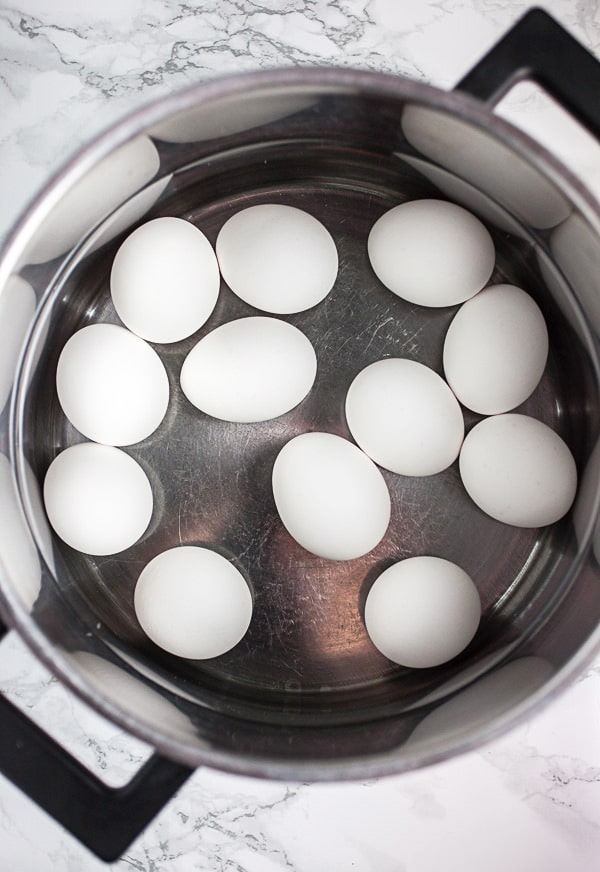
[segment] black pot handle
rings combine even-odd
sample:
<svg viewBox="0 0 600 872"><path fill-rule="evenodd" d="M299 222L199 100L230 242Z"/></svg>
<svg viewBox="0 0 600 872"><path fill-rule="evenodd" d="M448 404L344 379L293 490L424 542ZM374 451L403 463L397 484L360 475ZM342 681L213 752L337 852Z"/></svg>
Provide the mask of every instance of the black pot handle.
<svg viewBox="0 0 600 872"><path fill-rule="evenodd" d="M106 861L117 860L189 777L193 770L154 754L128 784L120 788L110 788L94 776L0 694L0 771L98 857ZM596 137L600 139L600 62L543 10L534 8L525 15L455 87L493 105L516 83L525 79L534 80L553 96ZM0 621L0 639L6 631Z"/></svg>
<svg viewBox="0 0 600 872"><path fill-rule="evenodd" d="M185 782L194 771L154 753L129 782L120 788L111 788L98 779L0 693L0 772L49 814L100 859L109 862L118 859ZM0 639L7 631L0 622Z"/></svg>
<svg viewBox="0 0 600 872"><path fill-rule="evenodd" d="M535 81L552 96L596 137L600 139L600 64L597 59L547 13L540 8L533 8L520 19L455 87L493 105L517 83L526 79Z"/></svg>

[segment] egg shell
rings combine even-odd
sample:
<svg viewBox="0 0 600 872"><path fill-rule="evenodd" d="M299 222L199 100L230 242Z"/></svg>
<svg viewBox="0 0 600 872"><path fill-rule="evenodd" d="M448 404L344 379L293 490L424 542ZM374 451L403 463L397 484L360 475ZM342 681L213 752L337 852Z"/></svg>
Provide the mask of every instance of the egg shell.
<svg viewBox="0 0 600 872"><path fill-rule="evenodd" d="M365 605L365 625L372 642L384 656L398 664L414 668L430 668L444 663L458 655L474 637L480 621L481 607L478 591L468 574L461 568L448 560L431 556L418 556L403 560L386 569L376 580L368 593Z"/></svg>
<svg viewBox="0 0 600 872"><path fill-rule="evenodd" d="M118 250L113 262L110 279L112 301L121 320L130 330L148 341L158 343L172 343L191 335L204 324L214 309L219 294L220 276L216 256L206 236L190 222L176 217L160 217L147 222L136 229L127 237Z"/></svg>
<svg viewBox="0 0 600 872"><path fill-rule="evenodd" d="M390 520L391 506L389 492L380 472L370 459L353 444L338 435L312 432L299 435L288 442L278 454L273 469L272 480L275 503L283 524L291 535L306 549L319 556L334 560L348 560L361 556L375 547L385 534Z"/></svg>
<svg viewBox="0 0 600 872"><path fill-rule="evenodd" d="M145 439L158 427L165 415L169 400L169 385L166 371L156 351L143 340L124 328L113 324L99 323L84 327L71 336L61 352L57 367L56 380L58 397L64 413L74 426L86 437L97 442L115 446L131 445Z"/></svg>
<svg viewBox="0 0 600 872"><path fill-rule="evenodd" d="M240 211L227 220L219 232L216 243L216 252L223 277L232 291L244 301L261 310L276 314L288 314L306 310L321 302L331 290L337 277L338 257L336 246L329 232L321 222L303 210L283 204L259 204Z"/></svg>
<svg viewBox="0 0 600 872"><path fill-rule="evenodd" d="M134 605L137 618L146 634L160 647L173 654L190 659L205 659L219 656L234 647L246 634L252 615L252 594L242 574L223 556L209 549L196 546L181 546L164 551L150 561L139 576L134 595Z"/></svg>
<svg viewBox="0 0 600 872"><path fill-rule="evenodd" d="M487 229L479 219L462 207L444 200L422 199L403 203L384 213L373 225L368 238L368 255L374 271L382 283L397 296L416 304L433 307L444 307L464 302L481 290L491 276L495 261L494 243Z"/></svg>
<svg viewBox="0 0 600 872"><path fill-rule="evenodd" d="M548 333L544 318L538 305L526 292L512 285L502 284L486 288L462 306L451 323L445 339L443 357L445 377L456 396L464 406L481 414L489 415L507 412L524 402L536 388L543 374L548 354Z"/></svg>
<svg viewBox="0 0 600 872"><path fill-rule="evenodd" d="M61 539L76 550L98 556L118 553L131 546L143 535L151 519L153 508L152 490L146 474L135 460L119 448L87 442L71 446L57 455L50 465L45 477L43 491L44 503L50 524Z"/></svg>
<svg viewBox="0 0 600 872"><path fill-rule="evenodd" d="M465 438L459 460L459 467L463 483L472 500L492 518L517 527L536 528L551 524L563 517L572 505L577 490L577 475L576 464L569 448L557 433L539 420L521 414L510 413L487 418L476 425Z"/></svg>
<svg viewBox="0 0 600 872"><path fill-rule="evenodd" d="M183 392L194 406L212 416L224 420L243 423L263 421L280 416L294 407L304 399L312 387L317 369L316 355L310 342L300 330L284 321L274 318L257 316L244 318L225 323L201 339L188 354L182 367L180 379Z"/></svg>
<svg viewBox="0 0 600 872"><path fill-rule="evenodd" d="M418 362L402 358L387 358L371 364L358 373L349 388L346 399L346 416L350 432L362 450L378 464L395 473L410 476L427 476L440 472L452 464L458 456L464 434L464 422L459 404L444 380L430 368Z"/></svg>

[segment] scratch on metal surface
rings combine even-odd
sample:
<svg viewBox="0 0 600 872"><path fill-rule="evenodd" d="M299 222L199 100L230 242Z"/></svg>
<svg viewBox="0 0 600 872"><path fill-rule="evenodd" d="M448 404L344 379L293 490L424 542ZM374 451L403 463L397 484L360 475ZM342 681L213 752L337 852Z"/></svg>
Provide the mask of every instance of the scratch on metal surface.
<svg viewBox="0 0 600 872"><path fill-rule="evenodd" d="M395 320L394 317L390 316L380 323L377 327L372 333L370 338L364 350L366 352L369 350L373 342L379 333L386 325Z"/></svg>
<svg viewBox="0 0 600 872"><path fill-rule="evenodd" d="M418 338L424 329L425 325L420 325L415 331L411 333L406 342L404 348L410 351L414 351L418 349L419 345Z"/></svg>
<svg viewBox="0 0 600 872"><path fill-rule="evenodd" d="M366 335L370 334L370 338L368 344L363 350L365 352L367 351L381 329L387 325L390 322L396 320L391 316L381 322L373 329L374 325L370 323L356 334L351 334L345 337L338 347L337 351L338 355L351 341L360 340ZM327 331L333 333L335 331Z"/></svg>

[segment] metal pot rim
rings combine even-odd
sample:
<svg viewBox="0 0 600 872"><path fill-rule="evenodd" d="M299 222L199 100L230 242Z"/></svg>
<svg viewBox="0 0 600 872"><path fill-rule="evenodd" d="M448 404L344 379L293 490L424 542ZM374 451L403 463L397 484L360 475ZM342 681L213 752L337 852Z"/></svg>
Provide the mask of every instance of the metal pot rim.
<svg viewBox="0 0 600 872"><path fill-rule="evenodd" d="M239 96L255 89L345 93L358 96L399 99L434 108L462 118L494 136L523 157L531 160L570 198L600 236L600 204L572 172L535 140L492 112L493 108L459 91L448 91L391 74L337 67L296 67L235 74L196 84L155 101L127 115L74 154L31 201L5 243L0 258L0 287L12 273L25 242L62 197L89 169L115 149L170 116L195 106ZM0 609L41 662L67 686L95 710L172 759L194 767L204 765L242 775L275 779L331 781L378 777L421 768L479 748L532 716L568 686L600 649L600 626L578 651L544 686L487 726L477 728L468 740L459 739L439 751L421 750L409 759L397 759L392 752L335 760L294 760L251 757L188 745L157 732L104 697L73 670L31 618L14 590L4 582L0 572Z"/></svg>

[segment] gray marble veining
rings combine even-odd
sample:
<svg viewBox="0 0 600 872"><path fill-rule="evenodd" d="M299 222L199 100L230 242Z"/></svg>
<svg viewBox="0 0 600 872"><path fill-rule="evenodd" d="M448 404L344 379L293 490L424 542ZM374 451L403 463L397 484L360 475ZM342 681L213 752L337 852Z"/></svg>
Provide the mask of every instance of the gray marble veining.
<svg viewBox="0 0 600 872"><path fill-rule="evenodd" d="M575 685L534 720L478 752L420 772L372 782L341 785L282 784L248 779L200 769L114 867L122 872L309 872L322 868L335 872L506 872L592 872L600 856L600 663L594 664ZM524 2L488 0L406 0L292 0L172 2L168 0L83 0L17 0L0 5L0 184L3 191L0 238L6 233L29 198L79 145L130 110L176 88L214 76L289 64L339 64L391 72L449 88L526 8ZM0 646L0 688L92 769L112 784L124 783L148 755L149 749L86 709L45 672L13 635ZM0 776L0 867L17 871L96 872L105 867ZM550 109L530 90L507 100L501 111L534 134L537 125L548 145L575 162L575 169L600 190L600 158L585 138L577 146ZM600 15L597 2L542 2L594 52L600 55Z"/></svg>

